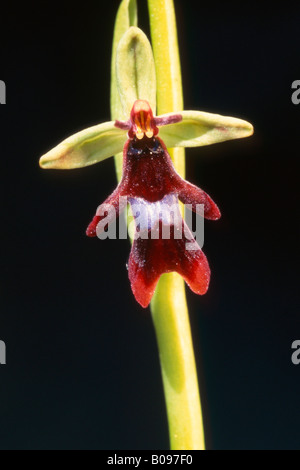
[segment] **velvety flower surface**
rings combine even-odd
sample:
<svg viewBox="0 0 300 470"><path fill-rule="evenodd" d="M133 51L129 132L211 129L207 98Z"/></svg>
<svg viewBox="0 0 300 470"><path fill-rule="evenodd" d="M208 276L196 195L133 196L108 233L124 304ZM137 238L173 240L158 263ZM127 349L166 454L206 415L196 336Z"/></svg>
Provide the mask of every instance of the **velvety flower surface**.
<svg viewBox="0 0 300 470"><path fill-rule="evenodd" d="M181 178L176 172L164 142L158 136L158 126L171 124L182 119L180 114L173 116L169 119L154 118L148 101L138 100L133 105L129 122L115 122L116 126L128 131L128 139L124 147L123 156L123 175L121 181L116 189L98 209L94 218L87 230L87 236L94 237L100 233L126 205L126 197L132 207L134 215L139 213L139 231L135 236L128 264L129 277L133 293L140 304L145 307L149 304L159 278L164 273L175 271L181 275L193 291L198 294L204 294L208 288L210 276L210 269L205 256L192 236L180 214L178 200L186 204L190 204L195 212L201 204L204 208L204 218L215 220L220 217L220 211L214 202L204 191ZM168 234L164 236L163 226L169 227ZM140 222L142 210L144 222ZM179 232L181 237L175 237ZM193 249L187 249L191 244ZM138 212L134 206L138 206Z"/></svg>

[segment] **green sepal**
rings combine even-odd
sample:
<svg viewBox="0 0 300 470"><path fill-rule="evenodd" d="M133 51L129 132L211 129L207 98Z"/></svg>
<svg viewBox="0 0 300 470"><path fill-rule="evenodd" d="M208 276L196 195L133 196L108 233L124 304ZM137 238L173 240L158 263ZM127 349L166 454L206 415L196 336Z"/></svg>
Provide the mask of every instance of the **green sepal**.
<svg viewBox="0 0 300 470"><path fill-rule="evenodd" d="M126 132L115 127L113 121L109 121L89 128L75 134L61 142L61 143L40 158L40 166L44 169L74 169L89 166L108 158L117 153L122 151L127 138Z"/></svg>
<svg viewBox="0 0 300 470"><path fill-rule="evenodd" d="M139 99L148 101L154 114L156 110L156 81L155 68L152 50L149 40L142 30L136 27L130 27L120 41L117 49L116 60L116 72L117 84L123 108L124 115L129 116L134 102Z"/></svg>
<svg viewBox="0 0 300 470"><path fill-rule="evenodd" d="M126 120L128 119L128 115L124 113L117 87L116 74L116 57L117 47L122 37L131 26L137 26L137 7L136 0L122 0L117 13L115 22L112 48L111 71L111 119L114 120L119 119ZM123 155L120 153L115 156L115 163L118 182L121 180L122 174Z"/></svg>
<svg viewBox="0 0 300 470"><path fill-rule="evenodd" d="M124 120L128 119L128 113L124 114L117 86L116 71L116 60L117 48L121 39L127 30L132 26L137 26L137 9L136 0L123 0L120 5L117 13L115 22L112 49L111 72L111 116L113 120L120 119Z"/></svg>
<svg viewBox="0 0 300 470"><path fill-rule="evenodd" d="M169 113L158 117L167 118L174 115L181 115L182 119L180 122L160 127L159 135L165 143L167 147L194 147L208 145L228 140L246 137L253 134L253 127L249 122L236 118L198 111L180 111L176 113Z"/></svg>

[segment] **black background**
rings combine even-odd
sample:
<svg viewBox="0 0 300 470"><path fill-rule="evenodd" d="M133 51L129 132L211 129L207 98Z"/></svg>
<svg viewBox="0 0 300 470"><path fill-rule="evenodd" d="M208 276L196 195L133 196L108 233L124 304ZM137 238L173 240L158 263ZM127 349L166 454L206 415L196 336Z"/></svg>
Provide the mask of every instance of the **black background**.
<svg viewBox="0 0 300 470"><path fill-rule="evenodd" d="M1 78L7 85L7 104L0 107L0 133L2 206L0 304L0 338L7 344L7 366L0 366L0 449L167 449L169 444L165 409L156 343L149 310L143 310L135 301L131 293L125 265L129 255L129 241L102 241L85 238L85 229L97 207L115 187L116 183L112 158L90 168L67 172L44 171L38 168L38 158L66 137L84 128L109 119L110 54L114 19L119 1L86 1L81 5L68 1L35 3L28 1L21 6L1 7ZM300 447L299 414L300 368L291 363L291 343L300 337L298 294L297 229L298 213L297 196L299 185L296 164L298 159L300 106L291 103L291 83L299 77L299 30L300 6L288 3L270 8L244 4L244 8L211 2L190 3L177 0L176 4L186 109L196 109L244 118L254 124L254 137L187 151L187 178L208 192L222 209L222 220L205 224L205 251L213 272L208 295L201 297L187 293L204 405L208 449L294 449ZM146 1L140 0L140 25L148 33Z"/></svg>

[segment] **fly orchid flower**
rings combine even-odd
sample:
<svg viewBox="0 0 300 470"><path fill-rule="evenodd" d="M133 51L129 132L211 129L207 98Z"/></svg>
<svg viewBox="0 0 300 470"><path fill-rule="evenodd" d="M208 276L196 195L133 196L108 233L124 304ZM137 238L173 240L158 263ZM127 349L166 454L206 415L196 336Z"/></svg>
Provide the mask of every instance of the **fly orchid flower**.
<svg viewBox="0 0 300 470"><path fill-rule="evenodd" d="M173 164L163 140L158 137L159 127L182 121L181 113L166 117L154 117L149 102L137 99L132 108L129 121L115 121L115 127L128 131L128 139L125 144L123 152L123 175L121 181L116 189L99 208L86 233L91 237L99 235L112 220L126 205L129 200L134 216L143 210L143 216L139 218L139 232L134 240L129 259L128 270L131 287L136 299L143 307L147 307L150 302L159 278L164 273L175 271L181 275L193 291L198 294L203 294L207 291L210 277L210 269L205 256L196 242L191 236L180 214L178 200L186 204L191 204L194 211L204 205L204 217L216 221L220 216L220 212L217 206L205 192L182 179L175 170ZM168 237L163 237L162 225L169 226ZM175 209L174 217L170 218L170 208ZM187 249L186 244L189 248L192 239L192 249ZM178 238L174 235L180 231Z"/></svg>
<svg viewBox="0 0 300 470"><path fill-rule="evenodd" d="M133 242L128 265L129 277L135 298L144 307L149 305L159 278L164 273L177 271L196 294L204 294L208 288L210 277L210 269L206 258L181 217L179 209L179 201L192 206L193 211L199 212L199 204L204 210L204 217L211 220L216 220L221 216L218 207L204 191L181 178L175 170L166 147L194 147L252 135L253 127L247 122L239 119L195 111L181 111L155 116L155 89L152 66L153 60L151 47L144 33L136 27L131 27L124 35L118 48L117 69L120 95L123 107L127 112L131 109L129 119L107 122L82 131L67 139L40 159L41 168L58 169L73 169L93 164L118 153L123 149L123 176L117 188L98 209L86 232L90 238L100 234L130 202L139 232ZM127 70L131 63L132 54L137 61L142 56L141 65L134 63L135 71ZM165 226L169 228L170 237L166 238L161 235ZM136 207L144 213L137 224ZM132 53L134 43L135 50L142 50L141 54ZM156 236L151 236L152 229L156 229ZM146 67L150 67L150 73L144 73ZM187 249L187 243L192 243L192 249ZM171 221L170 214L173 210L175 216ZM136 80L142 77L137 88ZM182 237L175 236L180 230ZM138 87L140 96L135 95Z"/></svg>

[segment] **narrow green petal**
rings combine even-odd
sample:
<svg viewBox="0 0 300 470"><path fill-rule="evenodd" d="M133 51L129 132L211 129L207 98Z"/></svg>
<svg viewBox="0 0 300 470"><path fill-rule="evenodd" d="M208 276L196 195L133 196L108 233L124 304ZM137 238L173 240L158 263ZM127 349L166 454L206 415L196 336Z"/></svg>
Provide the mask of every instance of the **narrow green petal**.
<svg viewBox="0 0 300 470"><path fill-rule="evenodd" d="M182 115L182 120L181 122L161 127L159 135L163 140L167 147L194 147L207 145L228 140L246 137L253 134L253 127L249 122L236 118L198 111L183 111L176 113L170 113L158 117L167 117L176 114Z"/></svg>
<svg viewBox="0 0 300 470"><path fill-rule="evenodd" d="M122 150L127 137L125 132L115 127L113 121L94 126L77 133L66 139L57 146L41 157L40 162L40 166L44 169L76 169L94 164L114 155Z"/></svg>
<svg viewBox="0 0 300 470"><path fill-rule="evenodd" d="M117 47L122 37L131 26L137 26L137 9L136 0L122 0L117 13L115 23L112 48L111 71L111 119L128 120L128 114L124 114L122 105L117 87L116 74L116 57ZM118 181L120 181L122 174L122 167L123 157L122 153L115 155L115 163Z"/></svg>
<svg viewBox="0 0 300 470"><path fill-rule="evenodd" d="M132 106L135 100L142 99L148 101L154 113L156 109L156 81L154 60L151 46L147 37L138 27L130 27L123 36L117 48L116 63L116 68L117 84L124 112L129 117Z"/></svg>

